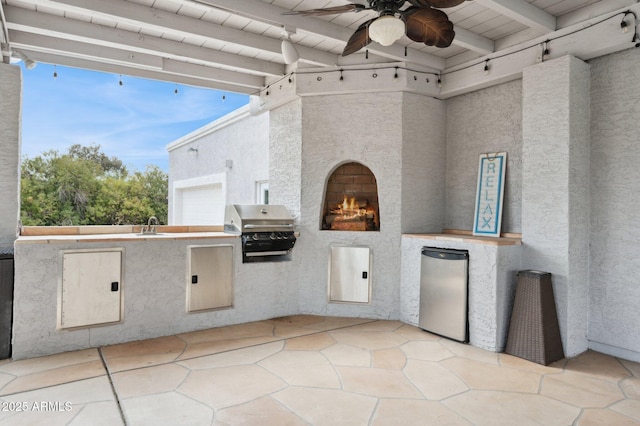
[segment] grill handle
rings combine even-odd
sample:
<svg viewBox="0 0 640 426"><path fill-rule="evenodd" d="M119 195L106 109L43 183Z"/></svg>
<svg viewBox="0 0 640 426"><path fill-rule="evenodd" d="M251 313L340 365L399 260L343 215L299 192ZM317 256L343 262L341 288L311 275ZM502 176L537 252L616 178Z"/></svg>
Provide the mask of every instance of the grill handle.
<svg viewBox="0 0 640 426"><path fill-rule="evenodd" d="M280 251L273 251L253 252L247 252L243 254L247 257L249 257L268 256L283 255L287 254L290 252L287 250L284 250Z"/></svg>
<svg viewBox="0 0 640 426"><path fill-rule="evenodd" d="M289 229L293 228L293 224L272 224L264 225L248 224L243 226L244 229L248 229L265 228L265 227L272 228L285 228Z"/></svg>

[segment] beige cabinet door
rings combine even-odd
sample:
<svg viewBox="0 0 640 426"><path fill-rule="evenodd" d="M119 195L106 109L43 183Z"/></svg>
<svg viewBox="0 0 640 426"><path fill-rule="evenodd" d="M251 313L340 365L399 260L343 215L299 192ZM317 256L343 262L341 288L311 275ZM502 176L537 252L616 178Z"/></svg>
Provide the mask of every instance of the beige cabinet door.
<svg viewBox="0 0 640 426"><path fill-rule="evenodd" d="M233 247L229 245L220 245L218 246L191 246L189 252L189 271L187 283L187 312L233 307Z"/></svg>
<svg viewBox="0 0 640 426"><path fill-rule="evenodd" d="M371 277L370 273L371 265L371 257L370 248L366 247L338 246L331 246L329 278L329 298L331 302L369 303L370 299L370 289Z"/></svg>
<svg viewBox="0 0 640 426"><path fill-rule="evenodd" d="M61 252L61 259L62 270L59 282L58 313L58 328L70 328L112 323L121 321L122 299L122 276L121 271L122 249L114 250L78 252Z"/></svg>

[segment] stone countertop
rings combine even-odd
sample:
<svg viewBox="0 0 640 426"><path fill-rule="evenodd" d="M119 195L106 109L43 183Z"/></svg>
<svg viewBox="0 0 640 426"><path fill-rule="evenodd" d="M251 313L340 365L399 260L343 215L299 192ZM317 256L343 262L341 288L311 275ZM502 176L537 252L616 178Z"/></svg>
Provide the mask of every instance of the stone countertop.
<svg viewBox="0 0 640 426"><path fill-rule="evenodd" d="M521 245L522 241L520 237L512 236L514 237L495 237L475 236L468 233L457 232L455 233L448 233L433 234L403 234L403 237L434 240L439 241L454 241L477 244L501 246L514 245Z"/></svg>
<svg viewBox="0 0 640 426"><path fill-rule="evenodd" d="M166 232L161 232L157 234L150 234L142 235L138 233L93 234L79 235L46 235L20 236L16 241L17 244L25 244L30 243L45 244L57 242L110 242L133 241L172 240L195 239L207 239L236 238L240 236L222 232L178 232L174 233Z"/></svg>

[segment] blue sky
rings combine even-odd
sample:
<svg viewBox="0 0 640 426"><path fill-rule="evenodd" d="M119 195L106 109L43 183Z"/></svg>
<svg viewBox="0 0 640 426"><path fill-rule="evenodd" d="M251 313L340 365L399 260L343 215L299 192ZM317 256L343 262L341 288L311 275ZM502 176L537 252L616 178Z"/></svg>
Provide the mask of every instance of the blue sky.
<svg viewBox="0 0 640 426"><path fill-rule="evenodd" d="M168 172L168 155L166 145L200 127L248 103L248 96L238 94L131 77L56 66L57 78L53 77L54 65L40 63L32 70L23 69L22 154L32 158L52 149L65 153L72 144L92 145L97 143L108 156L116 156L131 170L144 170L148 164L156 165Z"/></svg>

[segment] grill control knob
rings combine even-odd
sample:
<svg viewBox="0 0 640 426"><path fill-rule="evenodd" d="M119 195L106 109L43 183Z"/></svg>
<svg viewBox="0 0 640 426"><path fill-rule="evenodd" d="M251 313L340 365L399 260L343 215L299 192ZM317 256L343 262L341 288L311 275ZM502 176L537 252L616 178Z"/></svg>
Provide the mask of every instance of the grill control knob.
<svg viewBox="0 0 640 426"><path fill-rule="evenodd" d="M252 237L254 239L252 240L257 240L259 239L259 235L256 233L254 233Z"/></svg>
<svg viewBox="0 0 640 426"><path fill-rule="evenodd" d="M275 233L271 233L270 235L270 239L273 240L277 239L276 238L276 234Z"/></svg>

